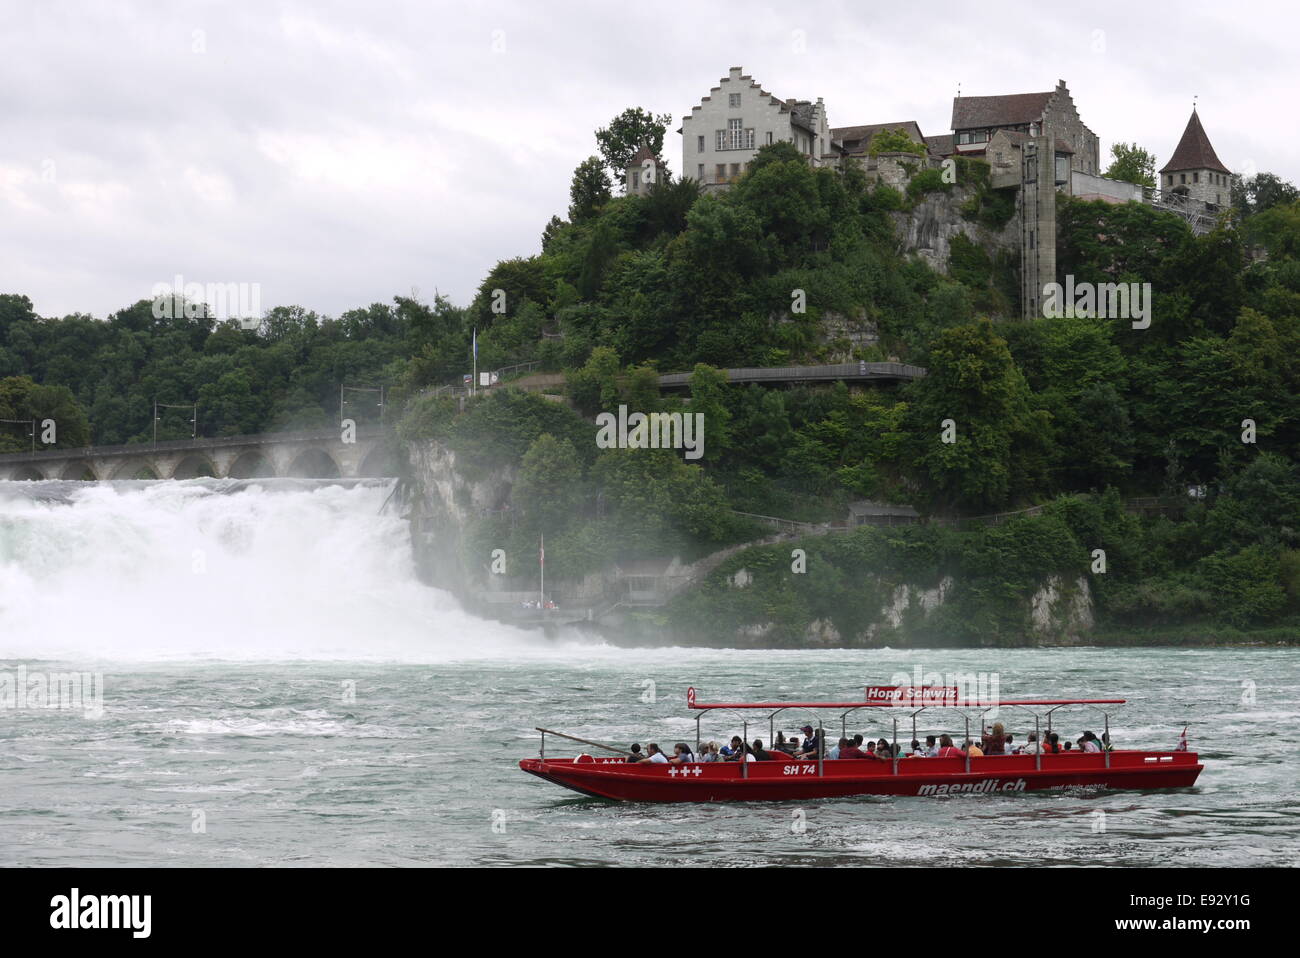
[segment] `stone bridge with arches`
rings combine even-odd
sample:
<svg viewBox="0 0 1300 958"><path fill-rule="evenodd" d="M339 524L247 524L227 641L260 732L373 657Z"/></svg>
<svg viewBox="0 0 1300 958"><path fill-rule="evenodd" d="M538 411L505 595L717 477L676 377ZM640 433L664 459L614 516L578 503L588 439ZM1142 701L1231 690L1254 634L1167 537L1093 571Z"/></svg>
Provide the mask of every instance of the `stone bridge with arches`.
<svg viewBox="0 0 1300 958"><path fill-rule="evenodd" d="M186 479L204 477L245 479L281 477L304 478L380 478L397 476L393 450L380 429L357 429L354 441L344 442L341 430L319 430L177 440L75 449L56 449L0 454L0 480L69 480Z"/></svg>

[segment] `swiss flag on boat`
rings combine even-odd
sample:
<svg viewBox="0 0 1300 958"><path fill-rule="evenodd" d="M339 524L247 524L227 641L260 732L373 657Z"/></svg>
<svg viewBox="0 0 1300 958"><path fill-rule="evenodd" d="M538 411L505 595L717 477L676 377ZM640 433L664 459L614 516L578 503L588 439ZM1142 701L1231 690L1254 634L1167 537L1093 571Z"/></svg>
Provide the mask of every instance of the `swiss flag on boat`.
<svg viewBox="0 0 1300 958"><path fill-rule="evenodd" d="M1178 743L1175 749L1178 752L1183 752L1187 751L1188 746L1186 733L1188 728L1185 726L1182 732Z"/></svg>

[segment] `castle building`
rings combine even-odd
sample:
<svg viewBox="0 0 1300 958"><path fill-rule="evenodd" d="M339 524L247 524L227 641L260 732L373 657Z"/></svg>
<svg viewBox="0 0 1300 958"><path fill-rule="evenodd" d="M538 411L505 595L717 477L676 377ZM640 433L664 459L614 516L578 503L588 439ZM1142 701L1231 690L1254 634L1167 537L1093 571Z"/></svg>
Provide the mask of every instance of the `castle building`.
<svg viewBox="0 0 1300 958"><path fill-rule="evenodd" d="M1069 183L1071 170L1094 175L1099 173L1099 138L1081 120L1065 81L1061 79L1054 90L1045 92L989 96L959 96L953 99L952 122L953 150L956 155L985 157L1000 130L1008 135L1001 138L1002 149L1009 152L1010 142L1022 147L1025 140L1047 135L1054 146L1057 182Z"/></svg>
<svg viewBox="0 0 1300 958"><path fill-rule="evenodd" d="M642 144L625 169L624 188L626 195L646 196L654 183L665 170L661 160L647 145Z"/></svg>
<svg viewBox="0 0 1300 958"><path fill-rule="evenodd" d="M1213 211L1230 201L1232 185L1235 177L1218 158L1194 107L1184 132L1170 160L1159 172L1159 184L1162 191L1202 202Z"/></svg>
<svg viewBox="0 0 1300 958"><path fill-rule="evenodd" d="M1016 189L1023 309L1027 320L1039 316L1044 286L1056 281L1057 193L1114 203L1145 202L1182 217L1198 235L1213 228L1220 206L1229 203L1234 176L1219 160L1194 110L1175 152L1160 174L1157 191L1102 176L1099 138L1082 120L1064 79L1050 91L989 96L959 96L953 99L951 134L925 137L915 120L830 128L824 101L778 99L736 66L683 118L683 178L693 178L707 188L724 188L743 174L760 147L782 141L793 143L813 167L835 166L856 160L871 179L903 190L920 165L935 168L954 155L987 161L992 189ZM898 130L925 147L925 156L896 152L871 153L871 140L881 132ZM633 163L626 172L628 193L649 188Z"/></svg>
<svg viewBox="0 0 1300 958"><path fill-rule="evenodd" d="M695 179L705 187L726 186L742 174L762 146L784 141L790 142L816 166L832 164L838 161L838 152L834 149L825 106L820 97L815 101L778 98L765 90L739 67L733 67L682 121L683 154L682 177Z"/></svg>
<svg viewBox="0 0 1300 958"><path fill-rule="evenodd" d="M928 146L917 122L912 120L889 123L878 123L831 129L832 144L838 148L841 156L857 159L863 159L869 155L871 142L878 133L899 131L907 135L909 139L924 146Z"/></svg>

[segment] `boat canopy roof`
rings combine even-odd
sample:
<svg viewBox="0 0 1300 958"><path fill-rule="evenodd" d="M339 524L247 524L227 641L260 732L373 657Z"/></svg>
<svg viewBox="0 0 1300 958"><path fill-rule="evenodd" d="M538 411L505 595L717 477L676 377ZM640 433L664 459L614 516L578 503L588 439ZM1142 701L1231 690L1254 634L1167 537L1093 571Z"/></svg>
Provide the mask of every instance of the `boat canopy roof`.
<svg viewBox="0 0 1300 958"><path fill-rule="evenodd" d="M695 688L687 689L687 707L694 710L749 709L784 710L790 708L813 709L854 710L865 708L974 708L1085 705L1124 704L1125 699L1042 699L1036 700L972 699L960 698L957 687L867 687L864 700L841 702L768 702L746 703L705 703L697 701Z"/></svg>

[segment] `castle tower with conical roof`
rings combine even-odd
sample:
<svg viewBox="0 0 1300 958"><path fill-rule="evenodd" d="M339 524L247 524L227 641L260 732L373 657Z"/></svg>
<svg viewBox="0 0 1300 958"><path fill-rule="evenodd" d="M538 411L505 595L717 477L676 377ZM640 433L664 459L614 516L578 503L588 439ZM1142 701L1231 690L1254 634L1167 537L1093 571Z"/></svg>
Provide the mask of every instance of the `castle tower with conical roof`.
<svg viewBox="0 0 1300 958"><path fill-rule="evenodd" d="M1162 191L1181 195L1203 202L1212 207L1227 205L1230 201L1234 175L1217 157L1194 107L1186 128L1170 160L1160 171L1159 187Z"/></svg>

